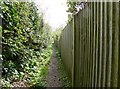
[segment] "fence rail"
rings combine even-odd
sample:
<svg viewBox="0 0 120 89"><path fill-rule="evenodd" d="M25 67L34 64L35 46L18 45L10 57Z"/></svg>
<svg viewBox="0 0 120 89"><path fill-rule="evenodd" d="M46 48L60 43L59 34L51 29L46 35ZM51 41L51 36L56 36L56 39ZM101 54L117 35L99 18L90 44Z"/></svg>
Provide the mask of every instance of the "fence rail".
<svg viewBox="0 0 120 89"><path fill-rule="evenodd" d="M57 40L56 42L61 54L61 57L65 66L65 68L72 82L73 86L78 87L120 87L120 2L89 2L85 7L85 9L81 11L76 15L75 15L73 20L66 26L62 32L60 39L57 43Z"/></svg>

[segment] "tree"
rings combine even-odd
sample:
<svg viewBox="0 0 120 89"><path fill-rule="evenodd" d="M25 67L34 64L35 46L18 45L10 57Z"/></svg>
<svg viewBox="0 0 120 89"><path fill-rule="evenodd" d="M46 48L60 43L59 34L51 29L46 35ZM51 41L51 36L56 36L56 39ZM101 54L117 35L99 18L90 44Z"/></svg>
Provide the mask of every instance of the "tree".
<svg viewBox="0 0 120 89"><path fill-rule="evenodd" d="M85 5L87 1L85 0L83 2L76 0L77 1L72 1L68 0L67 3L68 8L67 12L69 12L68 17L69 22L73 16L73 15L77 14L80 10L84 9Z"/></svg>

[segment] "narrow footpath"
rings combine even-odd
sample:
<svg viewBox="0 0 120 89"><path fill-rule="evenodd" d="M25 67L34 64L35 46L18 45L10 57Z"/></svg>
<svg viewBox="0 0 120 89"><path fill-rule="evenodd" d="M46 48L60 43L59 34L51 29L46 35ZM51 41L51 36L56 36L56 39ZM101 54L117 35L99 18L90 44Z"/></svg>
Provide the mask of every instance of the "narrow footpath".
<svg viewBox="0 0 120 89"><path fill-rule="evenodd" d="M62 85L60 77L60 72L58 64L58 58L57 57L55 48L53 46L53 51L51 59L49 68L48 72L47 81L47 87L62 87Z"/></svg>

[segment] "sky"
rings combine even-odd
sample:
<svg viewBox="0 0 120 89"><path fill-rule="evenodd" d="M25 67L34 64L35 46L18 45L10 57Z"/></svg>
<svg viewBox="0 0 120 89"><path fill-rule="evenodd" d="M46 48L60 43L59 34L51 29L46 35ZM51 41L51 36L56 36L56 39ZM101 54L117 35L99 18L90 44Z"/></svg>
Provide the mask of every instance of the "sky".
<svg viewBox="0 0 120 89"><path fill-rule="evenodd" d="M31 0L33 1L38 5L38 9L44 13L44 16L45 22L49 23L49 24L53 29L54 32L55 30L55 29L61 26L65 27L63 26L65 26L68 19L68 15L66 11L67 9L66 0Z"/></svg>

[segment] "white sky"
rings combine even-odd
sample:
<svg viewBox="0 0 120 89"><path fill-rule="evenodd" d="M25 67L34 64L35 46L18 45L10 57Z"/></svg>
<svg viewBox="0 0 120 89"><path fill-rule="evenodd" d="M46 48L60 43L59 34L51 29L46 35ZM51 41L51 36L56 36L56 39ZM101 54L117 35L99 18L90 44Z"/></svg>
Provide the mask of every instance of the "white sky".
<svg viewBox="0 0 120 89"><path fill-rule="evenodd" d="M66 10L67 10L66 1L67 0L31 0L34 1L36 3L41 11L44 12L45 17L44 15L45 22L48 22L51 27L52 25L53 31L56 31L54 30L60 26L63 26L63 28L66 24L67 19L68 21L68 16Z"/></svg>

